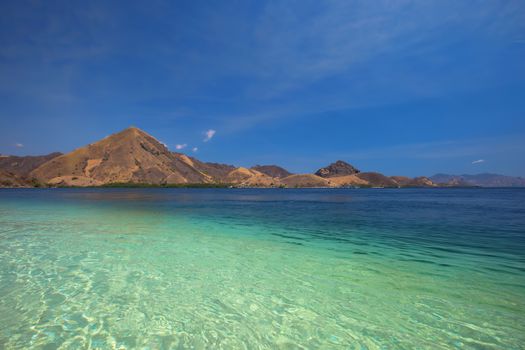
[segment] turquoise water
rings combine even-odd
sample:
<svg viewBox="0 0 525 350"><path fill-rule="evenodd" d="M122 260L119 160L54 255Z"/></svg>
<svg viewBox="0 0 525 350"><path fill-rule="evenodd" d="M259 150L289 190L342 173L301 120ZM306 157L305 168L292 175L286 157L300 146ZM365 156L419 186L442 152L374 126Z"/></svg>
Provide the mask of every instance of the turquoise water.
<svg viewBox="0 0 525 350"><path fill-rule="evenodd" d="M68 189L36 190L0 190L0 349L212 349L273 348L412 349L525 349L525 190L497 189L304 190L276 189Z"/></svg>

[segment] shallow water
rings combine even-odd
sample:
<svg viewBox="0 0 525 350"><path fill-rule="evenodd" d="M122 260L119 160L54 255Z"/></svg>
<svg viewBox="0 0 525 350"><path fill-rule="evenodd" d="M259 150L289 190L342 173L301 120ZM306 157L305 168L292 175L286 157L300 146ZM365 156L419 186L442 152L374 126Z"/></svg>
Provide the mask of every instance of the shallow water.
<svg viewBox="0 0 525 350"><path fill-rule="evenodd" d="M34 189L0 191L0 349L99 349L242 348L445 349L524 349L525 343L525 189L434 189L370 190L198 189Z"/></svg>

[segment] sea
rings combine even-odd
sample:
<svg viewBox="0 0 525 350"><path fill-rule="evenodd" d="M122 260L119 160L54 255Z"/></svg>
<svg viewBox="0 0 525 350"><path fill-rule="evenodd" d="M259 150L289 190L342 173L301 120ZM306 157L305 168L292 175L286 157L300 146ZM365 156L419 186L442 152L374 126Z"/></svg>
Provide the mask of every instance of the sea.
<svg viewBox="0 0 525 350"><path fill-rule="evenodd" d="M436 189L185 189L175 188L109 189L0 189L0 349L506 349L525 349L525 189L440 188Z"/></svg>

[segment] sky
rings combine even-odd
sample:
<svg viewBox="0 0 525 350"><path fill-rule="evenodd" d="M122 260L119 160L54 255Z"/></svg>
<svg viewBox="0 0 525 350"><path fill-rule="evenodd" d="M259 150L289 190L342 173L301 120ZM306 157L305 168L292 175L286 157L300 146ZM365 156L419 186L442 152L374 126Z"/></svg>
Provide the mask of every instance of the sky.
<svg viewBox="0 0 525 350"><path fill-rule="evenodd" d="M427 176L437 173L469 174L489 172L525 177L525 1L394 1L310 0L292 1L48 1L0 0L0 154L29 155L44 154L56 151L67 152L133 125L163 141L172 150L190 154L202 160L246 166L258 164L278 164L294 172L311 172L341 158L364 171L378 171L388 175Z"/></svg>

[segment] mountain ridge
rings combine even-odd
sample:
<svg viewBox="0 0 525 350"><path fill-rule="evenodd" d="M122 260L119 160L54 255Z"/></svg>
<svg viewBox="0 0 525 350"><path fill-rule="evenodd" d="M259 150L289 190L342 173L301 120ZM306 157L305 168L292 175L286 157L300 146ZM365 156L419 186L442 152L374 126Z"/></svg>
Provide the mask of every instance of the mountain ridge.
<svg viewBox="0 0 525 350"><path fill-rule="evenodd" d="M279 178L284 178L294 174L291 173L282 167L275 165L256 165L252 167L251 168L251 169L256 170L262 173L272 177Z"/></svg>
<svg viewBox="0 0 525 350"><path fill-rule="evenodd" d="M9 156L0 156L0 187L17 187L106 186L114 184L171 186L169 185L219 185L239 187L396 187L441 187L480 186L481 178L492 178L493 183L509 183L513 186L525 187L525 180L496 174L458 175L437 174L432 177L423 177L387 176L377 172L363 172L347 162L340 160L318 170L313 174L293 174L284 168L276 165L256 165L249 168L217 163L203 162L194 157L182 153L170 151L165 145L149 134L135 127L130 127L102 139L64 154L57 152L42 156L29 156L25 157Z"/></svg>
<svg viewBox="0 0 525 350"><path fill-rule="evenodd" d="M63 154L59 152L54 152L46 155L36 156L0 156L0 169L15 174L19 176L28 176L30 172L39 166L52 159Z"/></svg>

